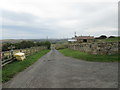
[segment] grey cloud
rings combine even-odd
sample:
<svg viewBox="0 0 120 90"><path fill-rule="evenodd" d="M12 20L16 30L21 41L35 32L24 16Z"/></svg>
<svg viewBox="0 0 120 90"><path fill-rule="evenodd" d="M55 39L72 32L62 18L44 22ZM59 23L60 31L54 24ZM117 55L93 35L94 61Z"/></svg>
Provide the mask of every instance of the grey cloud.
<svg viewBox="0 0 120 90"><path fill-rule="evenodd" d="M16 30L15 29L26 34L26 38L38 38L38 37L32 35L33 32L39 32L35 34L41 37L41 38L44 36L49 36L53 38L55 38L59 36L63 37L66 36L70 37L74 34L75 30L78 34L79 35L93 35L98 36L101 34L112 35L110 34L116 35L117 30L117 11L116 4L110 3L73 3L71 4L67 3L66 6L71 11L68 11L70 13L66 13L67 11L64 13L60 13L60 15L63 17L55 17L43 18L40 16L34 16L33 14L27 13L21 13L23 12L18 13L16 12L3 10L3 18L7 19L5 20L10 20L14 22L13 24L17 22L25 22L27 23L25 27L24 24L20 26L14 25L6 25L6 22L3 24L7 26L3 27L6 29L12 29ZM66 21L75 21L73 20L78 20L78 22L74 24L70 23L66 24L63 23ZM101 27L106 27L107 30L105 32L100 30L103 28ZM108 30L111 28L116 30L112 30L114 31ZM95 31L91 31L96 28L98 29ZM50 13L49 11L48 15L49 17L49 13ZM12 32L11 34L13 34ZM59 23L60 22L62 23ZM63 25L60 25L61 24ZM30 35L27 35L28 34ZM5 38L5 35L4 36ZM31 37L30 36L31 34Z"/></svg>
<svg viewBox="0 0 120 90"><path fill-rule="evenodd" d="M18 21L27 22L32 22L37 19L38 19L38 17L33 15L29 13L19 12L20 13L11 11L5 10L1 10L2 14L3 21L5 19L6 19L14 21L18 22L16 21L20 22Z"/></svg>

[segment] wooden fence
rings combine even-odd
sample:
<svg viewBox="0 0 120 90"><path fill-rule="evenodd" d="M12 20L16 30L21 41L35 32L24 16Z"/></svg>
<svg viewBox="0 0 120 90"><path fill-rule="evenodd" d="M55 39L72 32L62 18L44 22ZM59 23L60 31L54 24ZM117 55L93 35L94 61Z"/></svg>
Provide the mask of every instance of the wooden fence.
<svg viewBox="0 0 120 90"><path fill-rule="evenodd" d="M47 47L42 46L40 47L35 47L23 49L15 50L11 51L13 50L10 51L0 52L0 58L2 61L2 66L4 66L9 63L13 62L15 59L14 54L20 52L26 53L25 54L25 56L28 56L40 51L41 50L47 49Z"/></svg>

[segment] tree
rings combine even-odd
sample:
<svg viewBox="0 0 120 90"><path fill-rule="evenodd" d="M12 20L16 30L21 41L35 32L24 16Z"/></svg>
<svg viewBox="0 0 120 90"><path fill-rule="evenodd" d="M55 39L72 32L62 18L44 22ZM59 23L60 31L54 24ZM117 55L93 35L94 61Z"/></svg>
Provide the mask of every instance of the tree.
<svg viewBox="0 0 120 90"><path fill-rule="evenodd" d="M46 41L45 44L46 45L49 50L51 46L51 43L48 41Z"/></svg>
<svg viewBox="0 0 120 90"><path fill-rule="evenodd" d="M106 35L102 35L99 37L95 39L106 39L108 37Z"/></svg>
<svg viewBox="0 0 120 90"><path fill-rule="evenodd" d="M115 36L111 36L108 38L115 38Z"/></svg>
<svg viewBox="0 0 120 90"><path fill-rule="evenodd" d="M13 44L10 43L6 43L2 45L2 51L7 51L11 49L9 47Z"/></svg>
<svg viewBox="0 0 120 90"><path fill-rule="evenodd" d="M51 43L48 41L43 42L39 42L27 41L21 41L23 42L15 43L6 43L2 45L2 51L7 51L11 49L7 48L11 46L11 45L15 47L14 49L23 49L28 48L41 46L45 46L49 49L50 49Z"/></svg>

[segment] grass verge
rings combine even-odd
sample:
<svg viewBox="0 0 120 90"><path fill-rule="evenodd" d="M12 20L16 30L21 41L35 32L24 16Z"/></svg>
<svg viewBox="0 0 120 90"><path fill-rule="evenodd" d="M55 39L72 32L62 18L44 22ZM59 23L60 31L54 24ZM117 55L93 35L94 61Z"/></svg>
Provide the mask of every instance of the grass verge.
<svg viewBox="0 0 120 90"><path fill-rule="evenodd" d="M66 48L68 49L63 49L59 50L63 55L68 56L75 58L84 60L89 61L102 62L111 62L118 61L118 60L120 57L119 55L95 55L82 52L73 50Z"/></svg>
<svg viewBox="0 0 120 90"><path fill-rule="evenodd" d="M50 51L48 50L43 50L39 52L27 57L26 60L22 61L16 61L11 63L7 65L2 68L2 81L3 83L9 80L16 74L19 72L23 71L25 69L34 63L41 57Z"/></svg>

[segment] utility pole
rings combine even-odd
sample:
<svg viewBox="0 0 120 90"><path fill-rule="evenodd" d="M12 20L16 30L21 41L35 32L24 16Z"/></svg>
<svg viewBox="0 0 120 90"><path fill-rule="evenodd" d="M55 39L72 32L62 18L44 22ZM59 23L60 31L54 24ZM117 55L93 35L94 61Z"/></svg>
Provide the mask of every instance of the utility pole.
<svg viewBox="0 0 120 90"><path fill-rule="evenodd" d="M77 37L76 32L75 33L75 37Z"/></svg>
<svg viewBox="0 0 120 90"><path fill-rule="evenodd" d="M46 41L48 41L48 37L47 35Z"/></svg>

